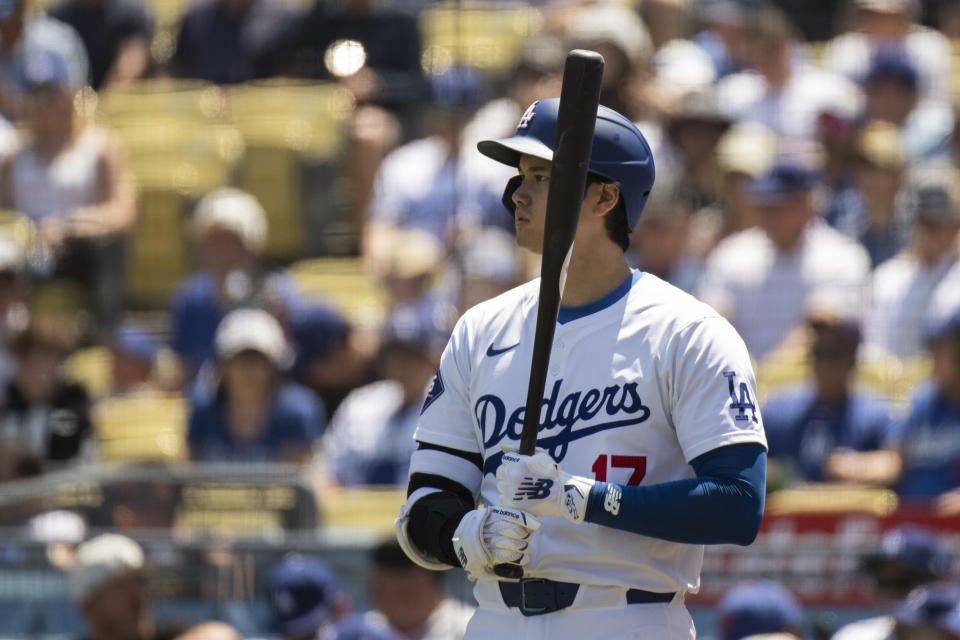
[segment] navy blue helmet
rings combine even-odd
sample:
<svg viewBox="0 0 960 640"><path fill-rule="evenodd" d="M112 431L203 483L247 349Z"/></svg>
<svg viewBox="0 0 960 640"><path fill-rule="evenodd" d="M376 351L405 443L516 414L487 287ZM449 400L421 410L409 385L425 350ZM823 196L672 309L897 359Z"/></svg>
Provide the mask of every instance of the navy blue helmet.
<svg viewBox="0 0 960 640"><path fill-rule="evenodd" d="M598 110L588 171L618 184L625 205L628 225L631 231L636 226L653 184L655 175L654 162L650 147L641 132L628 118L609 108L600 105ZM526 154L551 161L559 106L559 97L534 102L522 116L513 137L499 140L485 140L478 143L478 150L488 157L511 166L519 166L521 155ZM504 202L511 210L510 203Z"/></svg>

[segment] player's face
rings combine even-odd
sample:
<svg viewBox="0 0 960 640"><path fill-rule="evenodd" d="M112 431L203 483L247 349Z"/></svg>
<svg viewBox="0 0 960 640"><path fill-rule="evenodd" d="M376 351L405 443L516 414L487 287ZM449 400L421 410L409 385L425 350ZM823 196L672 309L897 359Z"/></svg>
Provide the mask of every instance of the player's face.
<svg viewBox="0 0 960 640"><path fill-rule="evenodd" d="M523 154L517 171L523 180L512 196L516 208L515 222L517 245L537 253L542 252L546 206L551 166L549 161Z"/></svg>

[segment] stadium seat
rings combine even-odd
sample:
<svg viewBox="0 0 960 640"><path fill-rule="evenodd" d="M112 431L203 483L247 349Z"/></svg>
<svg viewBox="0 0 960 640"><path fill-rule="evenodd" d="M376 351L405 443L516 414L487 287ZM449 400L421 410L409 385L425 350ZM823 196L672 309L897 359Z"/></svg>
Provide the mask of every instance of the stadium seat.
<svg viewBox="0 0 960 640"><path fill-rule="evenodd" d="M95 405L93 411L94 432L99 443L100 459L106 462L158 462L181 461L187 459L187 449L185 437L187 418L187 403L182 397L130 396L105 399Z"/></svg>
<svg viewBox="0 0 960 640"><path fill-rule="evenodd" d="M387 296L377 280L365 269L361 258L315 258L296 262L290 266L290 272L303 292L309 296L321 299L328 302L338 309L352 324L363 326L377 326L386 314Z"/></svg>
<svg viewBox="0 0 960 640"><path fill-rule="evenodd" d="M393 534L394 530L394 520L405 500L406 494L405 487L393 487L389 488L339 488L325 493L320 506L322 510L322 520L326 528L360 529L383 535Z"/></svg>
<svg viewBox="0 0 960 640"><path fill-rule="evenodd" d="M423 36L425 66L432 71L440 70L451 64L468 64L491 74L500 74L509 71L520 60L525 39L538 32L542 26L543 18L538 10L523 3L499 2L441 2L428 7L420 13L420 25Z"/></svg>

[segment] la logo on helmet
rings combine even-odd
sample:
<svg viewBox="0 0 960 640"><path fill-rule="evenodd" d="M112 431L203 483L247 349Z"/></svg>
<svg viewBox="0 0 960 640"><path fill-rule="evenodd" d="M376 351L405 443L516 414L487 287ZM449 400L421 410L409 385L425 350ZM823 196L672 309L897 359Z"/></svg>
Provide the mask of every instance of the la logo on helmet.
<svg viewBox="0 0 960 640"><path fill-rule="evenodd" d="M536 101L529 106L522 116L517 126L517 130L527 128L535 115L536 106L540 101Z"/></svg>

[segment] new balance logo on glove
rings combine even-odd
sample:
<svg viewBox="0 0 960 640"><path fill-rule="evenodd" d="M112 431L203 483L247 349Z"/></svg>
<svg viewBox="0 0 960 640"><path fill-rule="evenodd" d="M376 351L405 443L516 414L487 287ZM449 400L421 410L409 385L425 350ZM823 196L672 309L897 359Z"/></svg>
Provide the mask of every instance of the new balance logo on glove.
<svg viewBox="0 0 960 640"><path fill-rule="evenodd" d="M547 498L554 483L551 479L542 478L535 480L531 477L525 477L516 490L513 500L538 500Z"/></svg>

